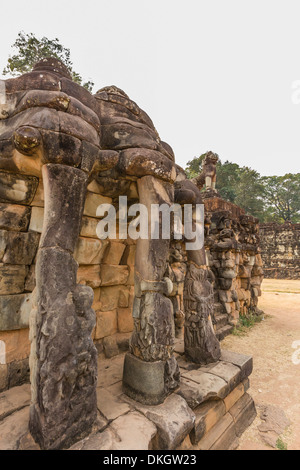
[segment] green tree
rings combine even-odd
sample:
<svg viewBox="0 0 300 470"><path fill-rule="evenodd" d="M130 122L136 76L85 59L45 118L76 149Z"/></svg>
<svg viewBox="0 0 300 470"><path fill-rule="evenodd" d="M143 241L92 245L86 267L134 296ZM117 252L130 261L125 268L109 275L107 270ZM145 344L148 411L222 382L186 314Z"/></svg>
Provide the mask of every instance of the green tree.
<svg viewBox="0 0 300 470"><path fill-rule="evenodd" d="M300 223L300 173L294 174L289 174L282 176L277 176L265 177L263 178L265 201L266 211L268 216L266 221L270 221L271 217L275 221L284 222L288 221L296 223Z"/></svg>
<svg viewBox="0 0 300 470"><path fill-rule="evenodd" d="M188 161L185 170L186 173L188 178L191 179L199 175L200 172L201 174L202 168L202 164L206 154L206 152L198 157L194 157L192 160Z"/></svg>
<svg viewBox="0 0 300 470"><path fill-rule="evenodd" d="M224 199L234 203L236 199L238 186L240 177L239 172L240 168L238 164L232 163L226 160L225 163L218 162L217 167L217 177L216 188L220 194Z"/></svg>
<svg viewBox="0 0 300 470"><path fill-rule="evenodd" d="M73 70L73 64L70 58L70 50L62 46L57 38L51 40L45 37L39 39L32 33L28 34L21 31L12 47L16 50L15 54L9 57L8 62L3 71L4 76L8 74L14 77L31 71L34 64L45 57L55 57L63 62L68 69L74 81L84 87L91 92L94 85L94 83L90 80L83 82L81 75Z"/></svg>
<svg viewBox="0 0 300 470"><path fill-rule="evenodd" d="M256 171L246 166L238 169L238 173L239 177L238 182L236 189L236 194L234 202L236 204L245 210L245 212L259 218L262 222L264 211L264 186L260 174Z"/></svg>
<svg viewBox="0 0 300 470"><path fill-rule="evenodd" d="M248 167L241 167L237 164L226 160L223 164L220 160L217 164L217 180L216 187L222 198L238 205L248 213L263 220L264 212L264 186L259 173ZM196 177L202 170L202 164L205 154L202 154L187 163L186 171L188 178Z"/></svg>

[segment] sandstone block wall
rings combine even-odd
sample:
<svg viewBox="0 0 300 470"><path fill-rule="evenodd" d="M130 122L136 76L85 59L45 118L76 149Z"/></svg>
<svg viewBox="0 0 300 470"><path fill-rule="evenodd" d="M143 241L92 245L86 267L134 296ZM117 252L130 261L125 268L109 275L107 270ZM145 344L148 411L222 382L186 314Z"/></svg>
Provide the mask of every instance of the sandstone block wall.
<svg viewBox="0 0 300 470"><path fill-rule="evenodd" d="M285 224L266 223L260 225L260 233L262 257L264 265L265 278L284 279L300 279L300 224L285 223Z"/></svg>
<svg viewBox="0 0 300 470"><path fill-rule="evenodd" d="M251 216L246 215L242 209L235 205L218 197L209 196L204 200L206 216L206 246L208 262L210 268L212 281L214 285L215 299L215 312L213 320L217 336L221 339L232 331L233 326L237 323L240 315L255 314L259 313L258 304L258 299L261 294L261 285L263 277L263 264L260 252L258 229L258 220Z"/></svg>
<svg viewBox="0 0 300 470"><path fill-rule="evenodd" d="M43 226L44 206L44 191L42 183L38 178L17 174L13 180L11 175L0 171L0 176L5 182L6 194L0 194L0 342L0 391L29 381L29 372L28 359L30 350L29 333L29 317L32 308L35 284L35 259ZM77 282L92 287L94 294L93 306L97 319L93 334L93 338L99 353L104 353L108 358L127 350L129 338L133 329L132 309L134 294L134 266L136 241L128 239L114 239L100 240L95 232L99 219L96 215L97 208L100 204L113 202L113 198L101 196L97 185L94 181L88 188L81 229L74 256L79 265ZM132 195L137 194L134 181L132 183Z"/></svg>

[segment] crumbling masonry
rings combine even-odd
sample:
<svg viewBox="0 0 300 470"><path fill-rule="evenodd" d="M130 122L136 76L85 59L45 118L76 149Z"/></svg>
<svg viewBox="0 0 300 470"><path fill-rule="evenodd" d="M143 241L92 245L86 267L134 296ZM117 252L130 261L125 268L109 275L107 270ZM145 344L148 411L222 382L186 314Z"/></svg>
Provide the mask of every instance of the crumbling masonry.
<svg viewBox="0 0 300 470"><path fill-rule="evenodd" d="M93 95L72 81L67 69L57 59L47 58L37 64L31 73L0 82L0 203L0 390L28 381L28 329L30 325L30 362L31 396L30 431L42 449L65 448L89 434L96 419L97 355L103 351L108 358L126 350L122 391L137 402L152 406L163 403L172 392L179 393L193 410L211 395L198 395L203 382L192 379L198 398L191 401L188 380L179 378L183 371L209 364L217 367L209 380L219 375L227 387L220 383L219 399L224 399L238 387L244 389L237 397L243 399L251 421L255 413L253 402L245 396L247 378L253 369L251 359L222 356L218 338L224 337L236 323L239 313L245 314L250 309L256 311L262 276L262 265L258 247L257 221L234 206L222 200L215 191L215 160L213 154L204 174L196 183L187 179L182 169L176 165L172 148L161 140L150 118L121 89L107 86ZM99 240L96 230L99 219L97 209L100 204L113 204L117 212L119 196L127 196L129 205L139 201L148 208L153 204L204 204L206 212L206 246L198 250L187 250L174 239L135 240L110 233L107 240ZM175 337L183 334L184 325L184 356L174 354ZM194 431L194 416L191 420L195 444L204 436ZM206 184L206 192L201 192L201 181ZM236 435L236 423L231 430Z"/></svg>

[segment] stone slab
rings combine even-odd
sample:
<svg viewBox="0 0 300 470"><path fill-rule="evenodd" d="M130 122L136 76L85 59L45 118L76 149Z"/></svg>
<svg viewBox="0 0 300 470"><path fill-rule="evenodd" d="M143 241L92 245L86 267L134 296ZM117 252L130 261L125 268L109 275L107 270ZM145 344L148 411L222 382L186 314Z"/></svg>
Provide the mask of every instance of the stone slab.
<svg viewBox="0 0 300 470"><path fill-rule="evenodd" d="M0 421L17 411L25 407L30 405L31 395L30 384L25 384L18 387L14 387L0 394Z"/></svg>
<svg viewBox="0 0 300 470"><path fill-rule="evenodd" d="M125 396L123 399L127 401L133 407L138 411L145 415L148 419L154 423L157 428L157 435L153 444L153 448L156 449L172 450L177 448L194 427L195 415L189 407L184 399L178 395L173 394L165 399L164 403L156 406L147 406L136 402Z"/></svg>
<svg viewBox="0 0 300 470"><path fill-rule="evenodd" d="M19 231L23 232L27 230L29 223L31 211L31 208L22 205L8 204L0 203L0 229L4 230L13 231Z"/></svg>
<svg viewBox="0 0 300 470"><path fill-rule="evenodd" d="M9 203L30 204L35 194L39 181L37 177L0 171L0 202Z"/></svg>
<svg viewBox="0 0 300 470"><path fill-rule="evenodd" d="M216 425L212 427L212 428L201 440L197 445L197 450L210 450L218 441L222 437L226 436L226 431L227 433L229 429L230 440L236 437L233 419L228 412ZM227 450L226 448L222 450Z"/></svg>
<svg viewBox="0 0 300 470"><path fill-rule="evenodd" d="M126 284L129 276L129 269L127 266L123 266L119 265L120 266L112 265L102 265L101 268L101 286L105 286L124 285Z"/></svg>
<svg viewBox="0 0 300 470"><path fill-rule="evenodd" d="M215 375L208 373L203 373L194 369L193 371L183 371L180 389L177 393L178 393L185 398L192 409L208 399L215 398L224 398L228 392L227 382L223 379Z"/></svg>
<svg viewBox="0 0 300 470"><path fill-rule="evenodd" d="M157 432L156 426L144 416L137 412L131 412L122 416L121 416L115 420L109 425L108 430L112 430L117 437L114 441L113 446L113 450L148 450L152 448L152 441Z"/></svg>
<svg viewBox="0 0 300 470"><path fill-rule="evenodd" d="M236 433L239 438L242 434L250 425L256 417L256 410L254 402L251 396L247 393L245 393L233 406L229 411L229 412L233 419L235 424Z"/></svg>
<svg viewBox="0 0 300 470"><path fill-rule="evenodd" d="M221 356L220 360L224 362L228 362L239 367L241 370L241 380L243 380L250 376L253 370L253 360L252 356L249 356L221 349Z"/></svg>
<svg viewBox="0 0 300 470"><path fill-rule="evenodd" d="M212 400L199 405L194 411L196 419L195 420L195 424L190 436L191 441L194 445L198 443L203 437L226 413L224 402L221 400Z"/></svg>
<svg viewBox="0 0 300 470"><path fill-rule="evenodd" d="M39 242L40 234L33 232L16 232L10 231L0 230L0 261L7 264L20 265L31 265L36 254Z"/></svg>
<svg viewBox="0 0 300 470"><path fill-rule="evenodd" d="M77 241L76 247L74 253L74 258L78 263L80 265L99 265L101 262L107 247L108 247L109 242L106 240L95 239L86 237L80 237Z"/></svg>
<svg viewBox="0 0 300 470"><path fill-rule="evenodd" d="M0 422L0 450L17 450L19 441L24 435L28 433L29 413L29 407L26 407L18 411L7 417L4 421Z"/></svg>
<svg viewBox="0 0 300 470"><path fill-rule="evenodd" d="M129 405L121 400L121 399L116 397L111 393L107 390L102 388L97 388L97 405L98 409L106 419L110 421L115 419L124 414L128 413L131 409Z"/></svg>
<svg viewBox="0 0 300 470"><path fill-rule="evenodd" d="M0 263L0 295L18 294L24 292L25 283L25 279L27 275L28 269L25 265L11 265Z"/></svg>
<svg viewBox="0 0 300 470"><path fill-rule="evenodd" d="M209 373L217 376L221 378L227 382L228 386L228 393L229 393L242 381L240 368L230 363L219 361L217 365L216 365L210 369Z"/></svg>
<svg viewBox="0 0 300 470"><path fill-rule="evenodd" d="M29 293L25 293L26 294L6 295L0 296L0 331L7 331L28 328L29 324L29 317L32 307L32 301L31 296L33 295Z"/></svg>
<svg viewBox="0 0 300 470"><path fill-rule="evenodd" d="M30 221L29 227L29 231L31 231L36 232L41 234L43 229L44 212L44 208L42 207L32 207Z"/></svg>

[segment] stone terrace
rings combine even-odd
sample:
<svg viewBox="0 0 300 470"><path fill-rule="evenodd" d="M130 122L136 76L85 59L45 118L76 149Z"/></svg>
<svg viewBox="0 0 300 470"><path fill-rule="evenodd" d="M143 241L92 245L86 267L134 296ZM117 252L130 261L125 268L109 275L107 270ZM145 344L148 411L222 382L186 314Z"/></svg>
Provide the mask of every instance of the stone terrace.
<svg viewBox="0 0 300 470"><path fill-rule="evenodd" d="M98 401L98 419L91 434L71 447L72 450L143 450L162 449L225 450L237 448L240 436L251 423L256 415L255 405L251 397L247 392L249 385L248 377L252 371L252 361L251 357L222 350L221 361L200 368L194 364L185 360L182 341L178 341L176 347L176 353L181 371L181 381L180 388L160 405L156 406L143 405L127 397L122 391L123 354L109 359L99 359L99 373L97 393ZM30 385L26 384L3 392L0 396L0 450L39 450L39 447L33 440L28 430L30 395Z"/></svg>

